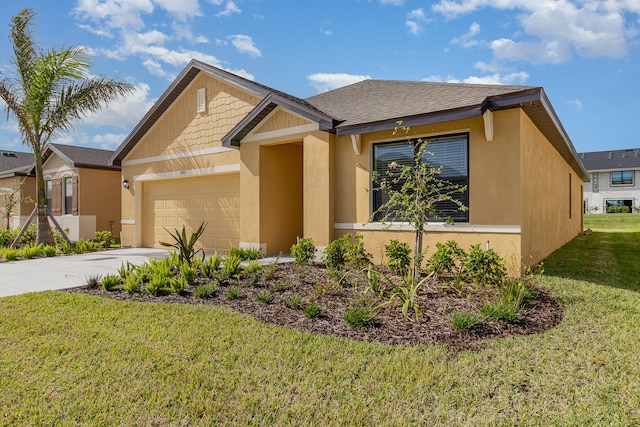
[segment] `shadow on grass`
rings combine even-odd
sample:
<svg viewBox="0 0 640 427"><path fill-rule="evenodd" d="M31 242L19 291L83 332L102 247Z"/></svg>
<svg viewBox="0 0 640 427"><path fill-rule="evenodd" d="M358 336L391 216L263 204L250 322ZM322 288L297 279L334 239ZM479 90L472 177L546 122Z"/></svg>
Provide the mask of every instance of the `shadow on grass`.
<svg viewBox="0 0 640 427"><path fill-rule="evenodd" d="M587 281L597 284L640 292L640 232L635 231L627 232L594 232L590 235L580 235L556 251L544 260L545 275L561 277L571 279Z"/></svg>

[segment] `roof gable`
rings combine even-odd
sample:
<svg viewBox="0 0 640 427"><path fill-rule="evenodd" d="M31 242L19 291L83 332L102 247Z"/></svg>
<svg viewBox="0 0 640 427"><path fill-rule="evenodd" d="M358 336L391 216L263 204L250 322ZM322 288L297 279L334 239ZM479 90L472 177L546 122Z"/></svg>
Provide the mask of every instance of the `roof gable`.
<svg viewBox="0 0 640 427"><path fill-rule="evenodd" d="M27 175L34 163L34 155L30 152L23 152L3 150L0 153L0 176L6 177L4 176Z"/></svg>
<svg viewBox="0 0 640 427"><path fill-rule="evenodd" d="M56 155L62 159L69 167L101 169L121 169L117 166L110 165L109 161L114 152L109 150L105 150L61 144L48 144L43 155L43 163L47 161L52 155Z"/></svg>

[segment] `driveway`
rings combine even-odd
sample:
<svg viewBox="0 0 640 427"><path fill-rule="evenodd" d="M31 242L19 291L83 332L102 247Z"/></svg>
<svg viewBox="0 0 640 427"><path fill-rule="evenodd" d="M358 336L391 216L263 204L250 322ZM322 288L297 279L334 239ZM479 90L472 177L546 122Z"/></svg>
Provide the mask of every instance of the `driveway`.
<svg viewBox="0 0 640 427"><path fill-rule="evenodd" d="M136 264L140 264L152 257L159 259L168 255L169 251L165 249L137 248L130 248L96 252L86 254L7 262L0 263L0 297L47 290L59 290L84 285L88 277L97 275L116 274L122 263L130 262Z"/></svg>

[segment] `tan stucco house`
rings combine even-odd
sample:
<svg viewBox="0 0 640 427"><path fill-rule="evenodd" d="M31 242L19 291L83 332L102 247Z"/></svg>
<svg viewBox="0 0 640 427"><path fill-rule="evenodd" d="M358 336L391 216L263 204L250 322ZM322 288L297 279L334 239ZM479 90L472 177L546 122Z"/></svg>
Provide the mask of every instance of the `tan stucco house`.
<svg viewBox="0 0 640 427"><path fill-rule="evenodd" d="M127 180L128 188L122 190L122 228L124 245L152 247L170 238L164 228L185 227L193 231L203 220L209 223L201 241L206 250L225 251L232 247L261 247L268 254L287 253L297 237L311 237L319 248L346 233L360 232L376 261L381 260L382 248L391 238L411 242L413 235L406 223L396 223L387 228L368 219L382 200L371 190L371 171L384 169L392 161L403 161L411 150L406 138L427 138L448 179L468 186L468 213L454 213L455 225L433 222L424 243L433 249L437 241L457 240L464 247L478 243L492 247L515 264L538 261L582 231L582 193L587 174L543 89L539 87L368 80L302 100L195 60L185 68L115 152L109 163L122 168L121 182ZM393 133L399 119L410 128L408 135Z"/></svg>
<svg viewBox="0 0 640 427"><path fill-rule="evenodd" d="M108 164L113 151L59 144L48 144L43 155L43 171L48 205L50 212L62 228L68 229L68 236L72 241L95 238L95 231L111 231L116 238L120 234L121 204L120 191L122 187L120 176L120 167Z"/></svg>
<svg viewBox="0 0 640 427"><path fill-rule="evenodd" d="M33 153L4 150L0 152L0 198L9 197L13 194L13 189L22 182L19 193L14 195L14 200L22 201L16 205L12 211L9 220L9 228L15 229L22 226L33 210L35 197L35 178L30 172L33 167L34 159ZM4 209L0 209L0 213L3 220L0 224L3 228L7 226L6 222Z"/></svg>

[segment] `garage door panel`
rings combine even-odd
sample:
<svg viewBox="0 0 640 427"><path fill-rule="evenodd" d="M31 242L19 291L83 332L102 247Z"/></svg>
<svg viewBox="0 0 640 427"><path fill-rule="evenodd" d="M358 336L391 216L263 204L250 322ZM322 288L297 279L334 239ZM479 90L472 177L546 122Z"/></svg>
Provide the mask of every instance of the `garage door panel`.
<svg viewBox="0 0 640 427"><path fill-rule="evenodd" d="M206 177L147 182L143 183L142 222L142 246L160 247L158 241L171 241L171 237L163 228L171 229L181 229L184 224L188 233L194 232L203 221L209 224L200 240L200 246L209 251L216 250L220 252L228 251L231 247L237 247L239 242L239 179L238 174L220 177Z"/></svg>

